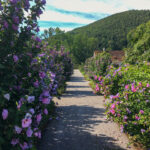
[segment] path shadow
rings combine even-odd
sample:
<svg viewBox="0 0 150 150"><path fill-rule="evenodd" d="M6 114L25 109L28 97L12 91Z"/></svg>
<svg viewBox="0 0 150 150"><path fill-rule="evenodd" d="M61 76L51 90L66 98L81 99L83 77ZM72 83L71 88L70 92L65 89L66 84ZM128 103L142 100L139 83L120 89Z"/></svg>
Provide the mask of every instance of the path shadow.
<svg viewBox="0 0 150 150"><path fill-rule="evenodd" d="M79 77L73 76L70 78L70 82L86 82L84 78L85 77Z"/></svg>
<svg viewBox="0 0 150 150"><path fill-rule="evenodd" d="M72 97L78 98L91 96L95 96L95 97L99 95L94 94L93 91L89 90L91 91L84 90L86 91L80 91L82 90L77 91L79 90L75 91L73 90L69 90L67 91L66 91L64 95L63 94L62 98L65 97L69 97L74 98Z"/></svg>
<svg viewBox="0 0 150 150"><path fill-rule="evenodd" d="M72 85L68 85L67 88L91 88L88 86L80 86Z"/></svg>
<svg viewBox="0 0 150 150"><path fill-rule="evenodd" d="M97 108L86 106L77 106L73 105L71 106L67 106L59 107L58 110L59 119L58 120L54 120L50 122L47 128L43 133L43 135L42 139L37 148L37 150L126 150L115 144L114 143L116 140L114 138L106 136L102 134L98 135L94 134L92 134L93 128L94 127L102 123L107 123L109 122L96 119L96 118L100 117L104 117L104 111L106 111L102 108Z"/></svg>

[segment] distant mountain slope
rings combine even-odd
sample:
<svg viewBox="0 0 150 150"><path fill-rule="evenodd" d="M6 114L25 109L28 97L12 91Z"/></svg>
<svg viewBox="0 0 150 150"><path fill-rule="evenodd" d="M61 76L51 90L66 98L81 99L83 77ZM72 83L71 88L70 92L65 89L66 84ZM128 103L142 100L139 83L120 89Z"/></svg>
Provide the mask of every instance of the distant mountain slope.
<svg viewBox="0 0 150 150"><path fill-rule="evenodd" d="M88 34L89 37L94 37L98 38L98 48L100 49L107 48L105 49L116 50L120 50L127 46L127 33L131 30L135 28L141 24L146 22L150 20L150 10L132 10L128 11L112 15L103 19L97 21L86 26L74 29L73 31L69 32L72 35L80 33L80 34L84 34L84 33Z"/></svg>

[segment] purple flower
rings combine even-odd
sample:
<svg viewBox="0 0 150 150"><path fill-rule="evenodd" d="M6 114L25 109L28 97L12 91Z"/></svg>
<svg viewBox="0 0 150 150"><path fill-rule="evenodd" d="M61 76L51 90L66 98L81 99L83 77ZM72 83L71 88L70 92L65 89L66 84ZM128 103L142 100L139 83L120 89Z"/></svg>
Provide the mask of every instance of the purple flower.
<svg viewBox="0 0 150 150"><path fill-rule="evenodd" d="M125 114L124 119L125 122L128 118Z"/></svg>
<svg viewBox="0 0 150 150"><path fill-rule="evenodd" d="M120 127L121 132L123 133L124 131L124 126L122 124Z"/></svg>
<svg viewBox="0 0 150 150"><path fill-rule="evenodd" d="M15 63L19 60L18 56L17 55L13 55L13 59Z"/></svg>
<svg viewBox="0 0 150 150"><path fill-rule="evenodd" d="M14 146L19 143L19 140L17 139L12 139L11 144Z"/></svg>
<svg viewBox="0 0 150 150"><path fill-rule="evenodd" d="M33 83L34 87L38 88L39 86L39 81L37 80Z"/></svg>
<svg viewBox="0 0 150 150"><path fill-rule="evenodd" d="M20 134L22 130L23 129L17 126L15 126L15 130L17 134Z"/></svg>
<svg viewBox="0 0 150 150"><path fill-rule="evenodd" d="M41 137L41 131L37 131L39 132L35 132L34 135L40 139Z"/></svg>
<svg viewBox="0 0 150 150"><path fill-rule="evenodd" d="M48 111L45 107L44 112L45 113L43 114L48 115Z"/></svg>
<svg viewBox="0 0 150 150"><path fill-rule="evenodd" d="M35 112L33 108L32 108L28 111L33 114L35 113Z"/></svg>
<svg viewBox="0 0 150 150"><path fill-rule="evenodd" d="M19 17L18 16L14 16L13 19L14 23L19 24Z"/></svg>
<svg viewBox="0 0 150 150"><path fill-rule="evenodd" d="M7 109L3 109L2 114L3 120L6 120L8 116L8 110Z"/></svg>
<svg viewBox="0 0 150 150"><path fill-rule="evenodd" d="M26 132L27 136L27 137L31 137L33 133L32 129L29 127Z"/></svg>
<svg viewBox="0 0 150 150"><path fill-rule="evenodd" d="M32 121L32 119L30 118L24 118L26 119L22 119L22 127L25 128L29 127L31 125Z"/></svg>
<svg viewBox="0 0 150 150"><path fill-rule="evenodd" d="M31 77L31 73L29 71L28 76L29 77Z"/></svg>
<svg viewBox="0 0 150 150"><path fill-rule="evenodd" d="M8 29L8 25L7 21L4 21L4 28Z"/></svg>
<svg viewBox="0 0 150 150"><path fill-rule="evenodd" d="M14 31L17 31L18 29L18 25L17 27L14 23L12 26L12 27Z"/></svg>
<svg viewBox="0 0 150 150"><path fill-rule="evenodd" d="M49 104L50 102L50 98L42 98L42 103L45 104Z"/></svg>
<svg viewBox="0 0 150 150"><path fill-rule="evenodd" d="M42 119L42 115L40 114L39 113L36 117L38 123L40 123L41 119Z"/></svg>
<svg viewBox="0 0 150 150"><path fill-rule="evenodd" d="M10 0L10 3L15 4L16 4L18 0Z"/></svg>
<svg viewBox="0 0 150 150"><path fill-rule="evenodd" d="M145 129L141 129L141 133L144 133L145 131Z"/></svg>
<svg viewBox="0 0 150 150"><path fill-rule="evenodd" d="M41 43L41 39L38 37L37 36L35 40L40 43Z"/></svg>
<svg viewBox="0 0 150 150"><path fill-rule="evenodd" d="M25 150L29 148L28 144L25 142L22 144L20 144L20 147L23 149L21 150Z"/></svg>
<svg viewBox="0 0 150 150"><path fill-rule="evenodd" d="M46 0L42 0L41 2L44 6L46 4Z"/></svg>
<svg viewBox="0 0 150 150"><path fill-rule="evenodd" d="M30 103L31 103L35 100L35 96L28 96L27 100L29 104Z"/></svg>
<svg viewBox="0 0 150 150"><path fill-rule="evenodd" d="M41 79L45 78L46 74L45 72L39 72L39 76Z"/></svg>

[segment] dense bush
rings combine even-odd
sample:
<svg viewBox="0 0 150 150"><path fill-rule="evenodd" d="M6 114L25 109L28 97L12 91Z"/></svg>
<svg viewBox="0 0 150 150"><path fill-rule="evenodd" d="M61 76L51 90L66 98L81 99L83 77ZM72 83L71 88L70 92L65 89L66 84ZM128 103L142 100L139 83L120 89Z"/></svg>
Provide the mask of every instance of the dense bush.
<svg viewBox="0 0 150 150"><path fill-rule="evenodd" d="M128 46L125 50L126 56L126 62L129 63L134 64L138 62L149 61L150 63L150 33L149 35L150 31L149 25L150 27L150 21L149 21L146 23L142 24L135 29L129 32L127 37L128 41Z"/></svg>
<svg viewBox="0 0 150 150"><path fill-rule="evenodd" d="M57 52L46 49L47 45L42 44L41 39L35 35L39 30L37 23L37 19L42 13L43 9L43 5L45 5L45 0L8 0L6 1L0 1L0 70L0 100L1 98L0 109L1 114L0 121L0 149L4 150L34 149L34 142L39 138L41 138L41 130L44 123L47 122L53 109L54 104L52 100L53 95L57 95L58 89L62 87L65 81L65 77L67 79L72 72L72 66L71 61L67 54L63 52ZM70 66L69 70L65 69Z"/></svg>
<svg viewBox="0 0 150 150"><path fill-rule="evenodd" d="M86 60L84 65L84 69L83 69L86 74L90 76L88 77L93 77L95 75L102 76L106 74L106 70L107 68L111 63L111 61L110 54L106 52L103 52L99 54L94 57L92 57Z"/></svg>
<svg viewBox="0 0 150 150"><path fill-rule="evenodd" d="M144 63L146 64L132 65L126 65L122 67L116 68L112 66L109 67L107 75L104 77L95 78L95 82L97 83L97 89L96 89L98 93L103 93L105 97L111 99L106 105L107 111L107 117L119 123L122 131L126 132L127 133L131 136L134 141L141 143L145 147L150 148L150 139L149 141L150 131L149 119L150 111L149 109L150 105L149 106L150 99L149 101L150 95L150 67L149 63Z"/></svg>

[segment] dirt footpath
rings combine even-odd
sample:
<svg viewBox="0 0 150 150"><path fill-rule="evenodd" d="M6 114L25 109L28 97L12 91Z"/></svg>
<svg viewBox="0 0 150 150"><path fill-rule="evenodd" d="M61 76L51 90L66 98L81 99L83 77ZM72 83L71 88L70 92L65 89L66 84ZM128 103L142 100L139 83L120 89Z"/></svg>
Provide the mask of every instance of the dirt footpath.
<svg viewBox="0 0 150 150"><path fill-rule="evenodd" d="M106 121L104 112L105 112L104 104L103 100L104 100L103 96L99 96L95 95L87 82L79 71L80 70L74 70L74 74L71 78L70 82L67 83L67 92L63 96L61 100L55 100L55 102L58 102L58 114L59 118L50 122L46 130L44 131L41 143L39 143L38 150L129 150L134 150L133 146L127 149L128 139L125 134L121 133L117 124L109 121Z"/></svg>

